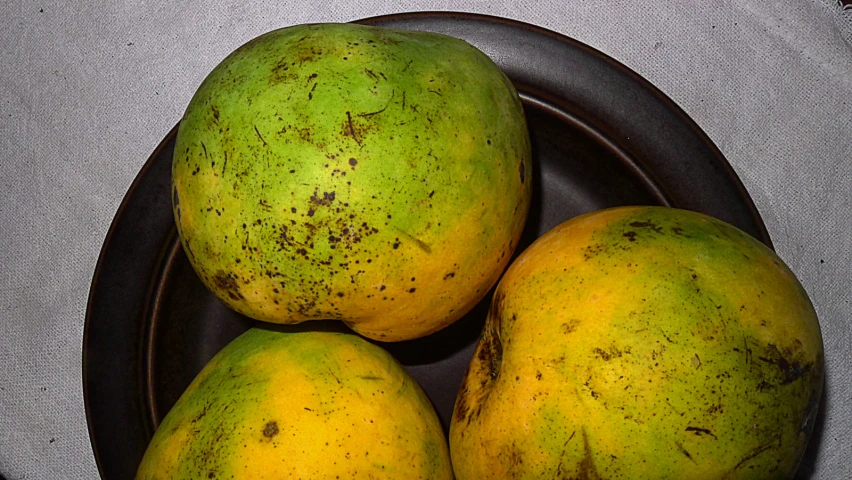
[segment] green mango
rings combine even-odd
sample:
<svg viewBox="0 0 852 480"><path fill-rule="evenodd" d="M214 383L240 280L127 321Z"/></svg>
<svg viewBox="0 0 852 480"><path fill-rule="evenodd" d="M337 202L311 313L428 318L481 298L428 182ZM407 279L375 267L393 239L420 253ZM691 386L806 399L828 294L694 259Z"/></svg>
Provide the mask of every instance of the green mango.
<svg viewBox="0 0 852 480"><path fill-rule="evenodd" d="M193 96L179 125L172 169L174 215L183 249L204 284L235 311L259 320L286 324L318 319L341 319L362 335L387 342L425 336L455 321L474 306L496 282L516 247L528 212L531 188L531 157L529 137L521 101L511 82L485 54L463 41L439 34L348 24L310 24L279 29L250 40L215 67Z"/></svg>
<svg viewBox="0 0 852 480"><path fill-rule="evenodd" d="M771 249L729 224L696 212L664 207L621 207L598 211L566 221L541 237L517 257L498 284L483 334L457 399L450 429L450 448L456 479L541 479L548 478L662 480L776 480L792 478L807 444L815 420L824 378L823 347L818 318L799 280Z"/></svg>

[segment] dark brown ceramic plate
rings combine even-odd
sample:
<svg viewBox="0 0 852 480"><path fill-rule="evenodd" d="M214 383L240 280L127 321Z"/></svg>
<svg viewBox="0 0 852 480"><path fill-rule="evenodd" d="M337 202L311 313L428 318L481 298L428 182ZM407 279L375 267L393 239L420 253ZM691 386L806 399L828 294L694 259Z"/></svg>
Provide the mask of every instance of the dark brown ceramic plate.
<svg viewBox="0 0 852 480"><path fill-rule="evenodd" d="M628 68L586 45L537 27L503 19L466 14L418 13L366 19L360 23L443 33L462 38L490 55L515 83L525 103L534 150L534 199L521 249L550 228L578 214L607 207L631 204L661 204L704 212L731 223L770 245L770 240L755 207L731 167L701 129L668 98ZM83 352L84 393L92 446L103 479L131 479L157 424L203 366L220 348L255 323L229 310L202 286L184 255L175 232L170 203L170 166L175 134L173 129L146 162L120 206L106 239L93 278L85 326ZM383 345L394 354L423 386L447 428L455 396L483 322L489 296L464 319L426 339Z"/></svg>

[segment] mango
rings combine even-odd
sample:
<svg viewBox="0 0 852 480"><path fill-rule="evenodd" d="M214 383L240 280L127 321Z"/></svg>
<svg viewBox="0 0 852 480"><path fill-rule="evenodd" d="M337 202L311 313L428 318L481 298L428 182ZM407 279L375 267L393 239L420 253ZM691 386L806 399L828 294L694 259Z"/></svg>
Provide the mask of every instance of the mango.
<svg viewBox="0 0 852 480"><path fill-rule="evenodd" d="M136 480L173 479L376 479L452 479L452 470L445 436L433 407L415 380L386 351L355 334L325 331L286 332L254 327L237 338L214 356L185 391L157 429L138 468Z"/></svg>
<svg viewBox="0 0 852 480"><path fill-rule="evenodd" d="M586 214L564 222L538 239L512 263L498 285L483 332L456 401L450 429L450 449L457 479L543 479L791 479L810 436L823 386L823 346L817 315L799 280L772 250L733 226L702 214L668 207L619 207Z"/></svg>
<svg viewBox="0 0 852 480"><path fill-rule="evenodd" d="M516 247L529 209L531 162L529 135L520 98L509 79L485 54L461 40L438 34L350 24L309 24L283 28L261 35L237 49L211 71L192 98L179 124L172 167L173 209L182 246L202 282L233 310L257 320L285 324L321 319L343 320L357 332L374 340L397 341L426 336L457 320L479 302L497 281Z"/></svg>

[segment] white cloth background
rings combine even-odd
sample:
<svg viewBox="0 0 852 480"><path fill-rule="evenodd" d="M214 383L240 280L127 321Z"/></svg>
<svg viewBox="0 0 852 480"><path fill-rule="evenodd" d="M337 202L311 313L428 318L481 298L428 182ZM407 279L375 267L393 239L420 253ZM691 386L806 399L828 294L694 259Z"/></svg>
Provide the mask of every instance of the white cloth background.
<svg viewBox="0 0 852 480"><path fill-rule="evenodd" d="M826 347L828 399L822 436L815 460L802 466L803 478L830 480L852 477L852 332L849 327L852 316L852 236L849 232L852 215L852 12L836 0L723 0L705 3L691 0L400 0L388 8L388 2L335 0L275 2L218 1L11 1L0 7L0 300L0 473L9 480L98 478L86 427L81 381L81 348L86 299L100 247L122 197L149 154L179 118L192 93L209 70L234 48L262 32L297 23L352 20L378 14L419 10L455 10L499 15L532 23L577 38L626 64L664 91L707 132L738 172L764 219L777 250L806 286L820 315Z"/></svg>

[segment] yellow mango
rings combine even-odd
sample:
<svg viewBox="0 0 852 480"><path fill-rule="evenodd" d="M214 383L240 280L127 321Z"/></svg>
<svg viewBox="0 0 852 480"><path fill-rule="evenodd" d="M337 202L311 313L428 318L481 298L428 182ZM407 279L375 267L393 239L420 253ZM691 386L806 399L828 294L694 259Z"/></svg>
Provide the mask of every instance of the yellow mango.
<svg viewBox="0 0 852 480"><path fill-rule="evenodd" d="M432 405L417 383L388 352L356 335L323 331L290 333L255 327L231 342L207 364L167 414L150 443L138 469L136 480L183 479L276 479L453 479L446 439Z"/></svg>

